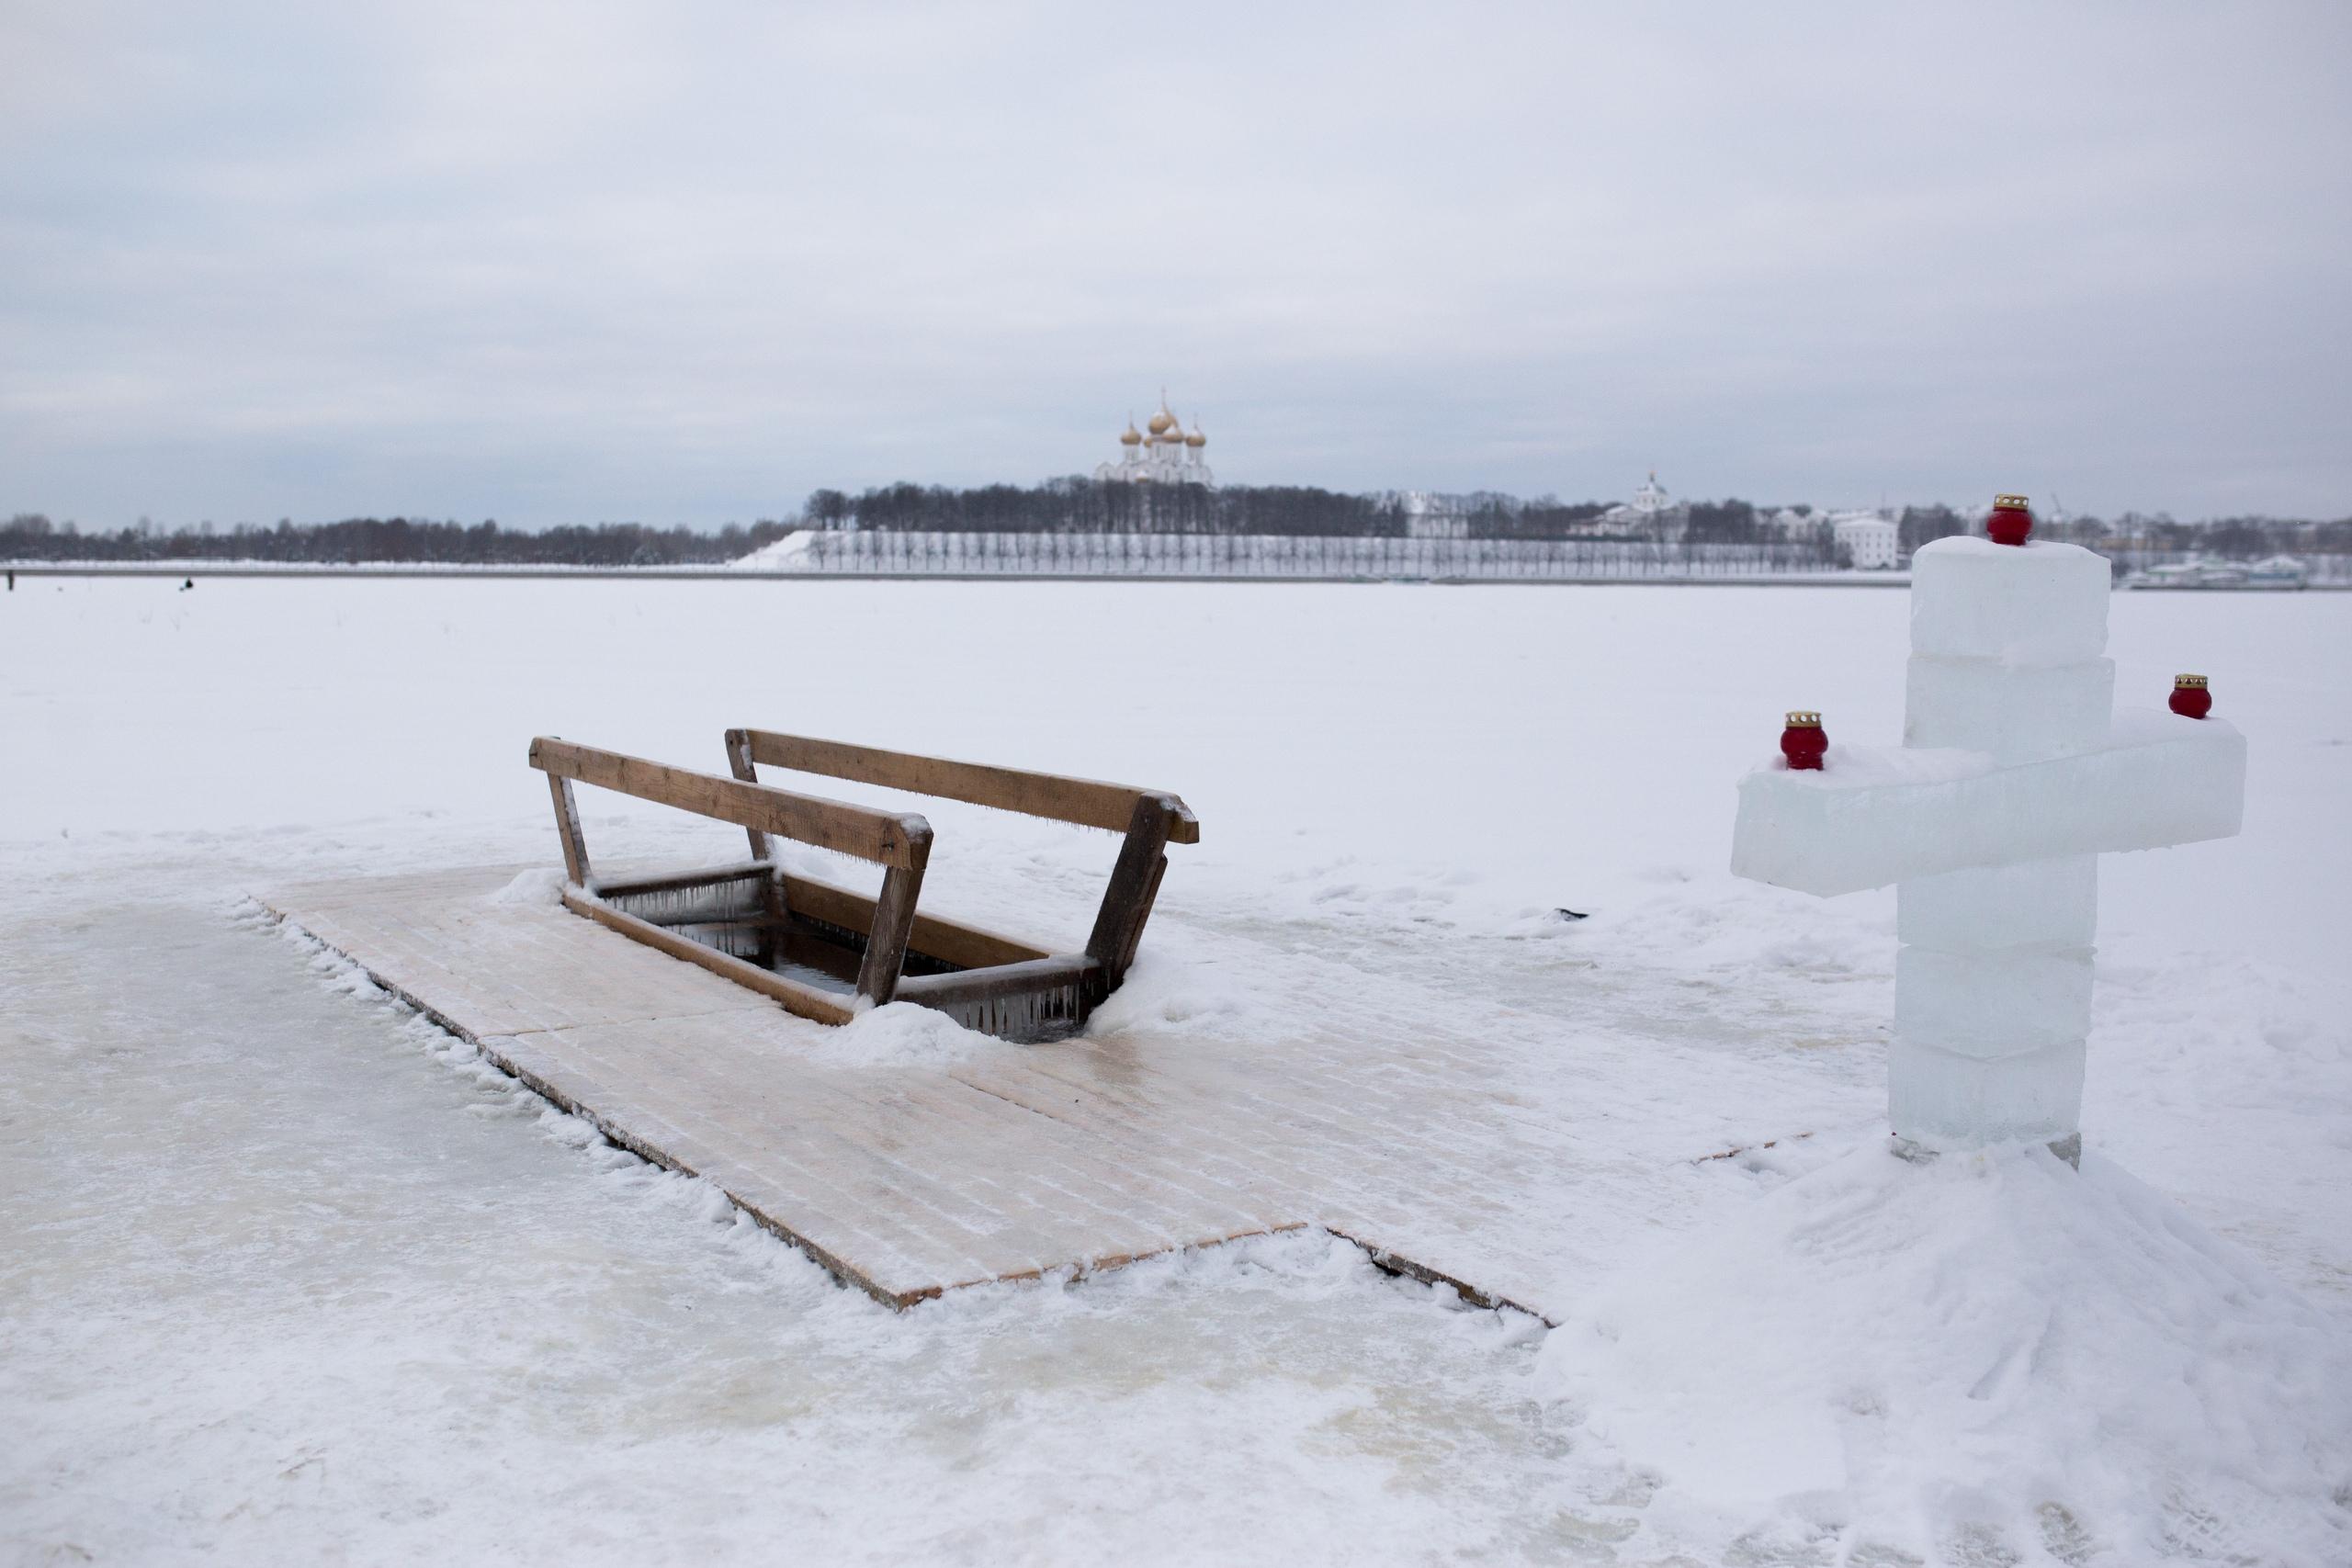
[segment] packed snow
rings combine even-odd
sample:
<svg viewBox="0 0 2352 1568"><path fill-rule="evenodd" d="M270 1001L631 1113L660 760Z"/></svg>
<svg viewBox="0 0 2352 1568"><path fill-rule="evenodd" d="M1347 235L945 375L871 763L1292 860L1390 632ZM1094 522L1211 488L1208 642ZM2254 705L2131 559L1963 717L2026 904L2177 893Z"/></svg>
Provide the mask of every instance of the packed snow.
<svg viewBox="0 0 2352 1568"><path fill-rule="evenodd" d="M803 566L817 535L813 530L794 530L772 542L736 558L729 564L732 569L753 572L799 570Z"/></svg>
<svg viewBox="0 0 2352 1568"><path fill-rule="evenodd" d="M858 1015L843 1027L829 1031L813 1055L821 1061L842 1066L870 1066L942 1063L963 1059L998 1048L1002 1043L990 1036L961 1026L943 1013L910 1002L894 1002L877 1008L861 1001Z"/></svg>
<svg viewBox="0 0 2352 1568"><path fill-rule="evenodd" d="M1657 1513L1714 1510L1735 1529L1760 1507L1786 1507L1785 1539L1831 1539L1853 1517L1875 1519L1891 1545L1926 1554L1976 1535L1994 1562L1996 1542L2066 1561L2291 1560L2298 1545L2316 1562L2341 1550L2340 1526L2308 1529L2306 1516L2344 1487L2352 1349L2341 1319L2280 1284L2249 1257L2184 1220L2177 1204L2094 1155L2078 1174L2041 1147L1946 1155L1917 1166L1866 1145L1638 1258L1549 1338L1539 1381L1586 1411L1588 1429L1630 1461L1665 1476L1704 1478L1652 1502Z"/></svg>
<svg viewBox="0 0 2352 1568"><path fill-rule="evenodd" d="M1884 1152L1885 1057L1896 950L1891 894L1823 901L1730 877L1732 784L1800 705L1854 744L1901 737L1906 595L1832 590L751 581L64 581L0 596L0 1553L29 1561L1440 1561L2335 1564L2352 1555L2352 603L2335 597L2119 596L2109 646L2119 702L2159 704L2177 670L2200 669L2252 748L2243 838L2105 860L2082 1173L2019 1149L1915 1166ZM526 743L542 732L716 769L723 728L747 722L1179 789L1204 828L1167 877L1139 967L1091 1027L1159 1052L1206 1032L1268 1042L1331 1021L1403 1037L1473 1006L1492 1021L1523 1114L1571 1120L1589 1150L1533 1226L1559 1261L1559 1328L1380 1274L1354 1247L1304 1232L887 1313L750 1224L710 1190L617 1152L242 899L266 881L464 864L516 867L504 898L552 897L556 844ZM1083 930L1112 840L940 803L912 801L940 829L925 905L1025 931ZM589 793L591 840L669 864L725 859L731 834ZM900 1065L997 1044L879 1009L838 1033L840 1050Z"/></svg>

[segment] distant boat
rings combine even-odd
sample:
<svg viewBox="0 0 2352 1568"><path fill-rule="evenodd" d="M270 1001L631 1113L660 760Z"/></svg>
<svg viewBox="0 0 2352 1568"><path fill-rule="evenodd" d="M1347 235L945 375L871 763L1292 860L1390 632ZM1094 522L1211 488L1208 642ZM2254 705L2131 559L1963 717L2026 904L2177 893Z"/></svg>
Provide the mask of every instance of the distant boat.
<svg viewBox="0 0 2352 1568"><path fill-rule="evenodd" d="M2137 589L2301 589L2308 583L2308 568L2300 559L2281 555L2248 566L2208 556L2149 568L2132 573L2123 580L2123 586Z"/></svg>
<svg viewBox="0 0 2352 1568"><path fill-rule="evenodd" d="M2245 587L2269 590L2299 590L2307 586L2309 576L2308 566L2298 558L2284 555L2278 555L2255 563L2246 569Z"/></svg>
<svg viewBox="0 0 2352 1568"><path fill-rule="evenodd" d="M2205 587L2203 563L2197 558L2183 562L2170 563L2148 568L2133 572L2124 579L2125 586L2136 589L2176 589Z"/></svg>

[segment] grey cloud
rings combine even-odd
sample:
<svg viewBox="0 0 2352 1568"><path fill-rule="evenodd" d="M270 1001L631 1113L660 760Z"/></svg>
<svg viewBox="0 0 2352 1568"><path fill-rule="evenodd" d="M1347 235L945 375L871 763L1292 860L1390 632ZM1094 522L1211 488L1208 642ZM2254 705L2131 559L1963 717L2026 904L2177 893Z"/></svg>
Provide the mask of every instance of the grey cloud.
<svg viewBox="0 0 2352 1568"><path fill-rule="evenodd" d="M119 523L397 512L534 523L628 517L707 523L780 513L817 484L1026 479L1088 468L1160 384L1211 429L1219 473L1235 479L1618 494L1653 465L1681 492L1825 501L1973 496L2014 485L2103 510L2352 512L2352 456L2342 440L2352 210L2334 192L2352 152L2351 15L2337 7L1680 7L1629 16L1556 7L1292 8L454 6L122 8L16 6L0 22L0 505Z"/></svg>

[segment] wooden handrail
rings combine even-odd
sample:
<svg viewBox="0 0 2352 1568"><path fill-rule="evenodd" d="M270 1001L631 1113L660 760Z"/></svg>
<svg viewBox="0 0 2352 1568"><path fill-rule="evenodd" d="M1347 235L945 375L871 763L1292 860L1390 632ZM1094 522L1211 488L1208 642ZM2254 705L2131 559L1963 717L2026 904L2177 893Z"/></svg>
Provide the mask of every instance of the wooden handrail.
<svg viewBox="0 0 2352 1568"><path fill-rule="evenodd" d="M933 834L928 822L918 814L899 815L786 791L769 785L698 773L541 736L530 743L529 765L550 775L607 789L894 868L919 870L926 862Z"/></svg>
<svg viewBox="0 0 2352 1568"><path fill-rule="evenodd" d="M740 748L752 762L944 798L1123 833L1130 829L1138 799L1165 793L1102 782L1013 770L755 729L729 729L729 750ZM1190 844L1198 842L1199 819L1175 795L1164 795L1170 804L1167 836L1170 841Z"/></svg>
<svg viewBox="0 0 2352 1568"><path fill-rule="evenodd" d="M567 872L564 906L642 942L771 996L794 1011L826 1023L846 1022L854 1010L787 972L804 960L839 979L854 955L855 996L875 1006L903 995L1010 1040L1051 1039L1082 1025L1090 1010L1121 985L1156 898L1170 841L1197 842L1198 820L1173 795L752 730L729 729L726 743L731 779L541 736L531 741L529 765L547 775ZM933 834L926 819L789 792L757 781L757 761L1123 832L1120 852L1083 954L1054 954L1013 939L917 912ZM753 857L750 863L598 883L594 875L575 802L575 783L608 789L744 828ZM771 836L851 855L886 868L874 897L783 874L771 852ZM759 905L750 909L738 891L725 903L697 902L695 890L756 882ZM947 973L905 976L910 951ZM721 949L751 936L757 962ZM731 942L698 942L690 931L707 937L723 926Z"/></svg>

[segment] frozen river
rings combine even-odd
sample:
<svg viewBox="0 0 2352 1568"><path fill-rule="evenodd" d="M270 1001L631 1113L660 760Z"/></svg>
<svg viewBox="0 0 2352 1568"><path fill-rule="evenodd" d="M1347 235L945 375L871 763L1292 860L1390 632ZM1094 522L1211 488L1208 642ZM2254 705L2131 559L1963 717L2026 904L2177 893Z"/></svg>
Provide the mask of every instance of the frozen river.
<svg viewBox="0 0 2352 1568"><path fill-rule="evenodd" d="M523 763L536 732L716 770L722 728L743 723L1177 789L1203 818L1203 842L1172 863L1136 982L1165 1049L1189 1027L1282 1028L1288 965L1313 965L1308 998L1358 974L1399 1032L1467 999L1515 1007L1559 1043L1558 1114L1598 1103L1594 1145L1645 1180L1559 1216L1564 1271L1597 1280L1623 1235L1697 1226L1869 1139L1879 1113L1894 948L1888 898L1815 903L1727 877L1733 784L1797 705L1824 709L1833 737L1899 736L1906 595L1836 590L872 582L38 581L0 602L0 1551L26 1562L944 1560L1279 1562L1498 1557L1815 1562L1901 1540L1839 1525L1842 1504L1730 1512L1614 1452L1537 1374L1540 1324L1454 1306L1324 1237L1251 1242L1081 1281L977 1291L895 1317L741 1220L709 1190L610 1150L244 907L244 889L297 875L556 860L544 781ZM2177 671L2201 670L2253 747L2241 839L2107 862L2086 1140L2335 1319L2352 1323L2352 598L2119 594L2112 608L2119 701L2160 705ZM1110 841L925 803L942 833L924 903L1043 932L1082 919ZM2121 1531L1967 1506L1923 1529L1952 1560L2109 1562ZM692 856L706 840L608 795L589 795L591 840ZM1799 1134L1770 1157L1704 1156Z"/></svg>

